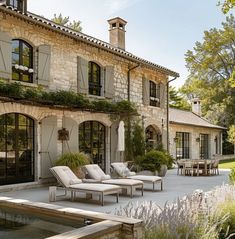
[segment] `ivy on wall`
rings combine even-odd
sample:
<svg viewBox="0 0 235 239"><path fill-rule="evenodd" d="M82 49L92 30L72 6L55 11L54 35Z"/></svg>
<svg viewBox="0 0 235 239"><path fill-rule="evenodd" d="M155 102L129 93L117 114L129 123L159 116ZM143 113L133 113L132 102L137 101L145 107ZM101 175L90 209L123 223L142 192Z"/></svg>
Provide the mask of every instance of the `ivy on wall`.
<svg viewBox="0 0 235 239"><path fill-rule="evenodd" d="M125 100L117 102L112 102L104 99L100 100L91 100L81 94L70 91L61 90L57 91L46 91L39 87L36 88L26 87L19 83L6 83L0 80L0 96L5 97L12 99L16 101L24 101L25 104L30 103L30 104L34 103L42 105L53 106L62 106L70 108L77 109L92 111L108 113L120 114L137 115L137 110L134 104Z"/></svg>

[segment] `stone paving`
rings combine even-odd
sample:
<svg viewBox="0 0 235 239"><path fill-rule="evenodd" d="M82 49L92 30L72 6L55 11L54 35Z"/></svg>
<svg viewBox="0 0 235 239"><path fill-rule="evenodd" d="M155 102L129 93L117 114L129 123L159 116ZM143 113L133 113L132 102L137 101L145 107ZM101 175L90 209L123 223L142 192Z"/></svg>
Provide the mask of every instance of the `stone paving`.
<svg viewBox="0 0 235 239"><path fill-rule="evenodd" d="M120 196L118 205L115 202L115 197L109 196L105 196L105 204L103 207L98 204L97 201L89 201L84 199L80 199L75 201L70 201L69 196L65 197L61 197L55 202L52 203L55 204L66 207L70 207L93 211L102 212L109 212L113 213L116 208L127 205L128 202L132 202L153 201L162 207L167 202L173 202L178 198L191 193L197 189L201 189L204 191L208 191L212 189L217 186L228 183L228 178L229 170L220 170L220 175L203 177L203 176L196 177L188 176L183 176L177 175L176 169L168 170L166 177L164 179L164 190L162 191L158 190L154 192L151 191L151 185L148 185L148 190L144 190L144 195L142 198L139 191L136 192L135 197L131 198L127 196ZM0 196L5 196L33 201L49 203L48 198L48 187L41 187L43 188L26 189L18 191L4 192L0 193ZM155 187L160 189L160 184Z"/></svg>

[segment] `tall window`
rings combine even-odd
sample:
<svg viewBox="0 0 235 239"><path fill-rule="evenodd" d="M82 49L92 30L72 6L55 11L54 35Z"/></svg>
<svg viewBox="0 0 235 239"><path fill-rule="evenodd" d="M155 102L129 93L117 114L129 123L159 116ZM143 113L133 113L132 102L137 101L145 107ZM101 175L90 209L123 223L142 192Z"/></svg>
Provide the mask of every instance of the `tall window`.
<svg viewBox="0 0 235 239"><path fill-rule="evenodd" d="M16 39L12 41L12 79L14 80L28 82L33 82L33 48L26 42L22 40Z"/></svg>
<svg viewBox="0 0 235 239"><path fill-rule="evenodd" d="M98 164L104 171L105 169L105 126L102 124L96 121L87 121L79 125L79 150L89 155L91 159L94 164Z"/></svg>
<svg viewBox="0 0 235 239"><path fill-rule="evenodd" d="M176 139L175 137L176 143L176 159L189 159L189 149L190 151L189 142L189 133L185 132L176 132Z"/></svg>
<svg viewBox="0 0 235 239"><path fill-rule="evenodd" d="M159 107L160 105L160 88L158 84L157 84L152 81L151 80L149 85L150 87L150 106L152 106Z"/></svg>
<svg viewBox="0 0 235 239"><path fill-rule="evenodd" d="M91 95L95 95L100 96L101 94L101 87L102 89L101 82L101 73L100 66L93 62L89 62L88 66L89 70L88 72L89 72L88 78L89 84L89 94Z"/></svg>
<svg viewBox="0 0 235 239"><path fill-rule="evenodd" d="M15 113L11 113L9 114L5 114L0 116L0 176L0 185L27 182L34 181L34 121L30 118L24 115Z"/></svg>
<svg viewBox="0 0 235 239"><path fill-rule="evenodd" d="M203 159L208 159L209 155L209 135L207 134L200 134L200 158Z"/></svg>

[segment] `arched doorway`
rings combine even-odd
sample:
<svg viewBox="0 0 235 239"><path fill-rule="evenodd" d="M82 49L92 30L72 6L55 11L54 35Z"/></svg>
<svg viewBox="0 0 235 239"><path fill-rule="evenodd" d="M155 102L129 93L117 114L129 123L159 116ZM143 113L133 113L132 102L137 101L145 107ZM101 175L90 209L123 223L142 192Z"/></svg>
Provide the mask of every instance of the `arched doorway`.
<svg viewBox="0 0 235 239"><path fill-rule="evenodd" d="M147 127L145 131L145 136L147 149L153 149L157 147L162 144L162 136L159 130L158 130L154 127L151 125Z"/></svg>
<svg viewBox="0 0 235 239"><path fill-rule="evenodd" d="M79 125L79 151L84 153L89 154L90 158L94 164L98 164L104 171L105 169L105 127L104 125L97 121L85 121Z"/></svg>
<svg viewBox="0 0 235 239"><path fill-rule="evenodd" d="M0 185L12 184L17 183L29 182L34 180L34 120L22 114L14 113L10 113L8 114L0 115Z"/></svg>

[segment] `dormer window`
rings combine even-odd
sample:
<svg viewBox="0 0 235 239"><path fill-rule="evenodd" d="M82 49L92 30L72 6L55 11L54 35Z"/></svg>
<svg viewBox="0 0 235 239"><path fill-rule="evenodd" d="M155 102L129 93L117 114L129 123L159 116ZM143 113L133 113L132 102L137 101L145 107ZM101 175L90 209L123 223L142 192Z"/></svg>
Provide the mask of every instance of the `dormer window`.
<svg viewBox="0 0 235 239"><path fill-rule="evenodd" d="M150 89L150 92L149 90L150 96L150 106L152 106L159 107L160 105L160 89L159 85L152 81L151 80L149 85Z"/></svg>
<svg viewBox="0 0 235 239"><path fill-rule="evenodd" d="M99 65L93 62L89 62L88 65L89 70L88 71L89 75L88 73L89 90L89 94L92 95L100 96L101 94L101 87L102 89L101 82L101 70Z"/></svg>

